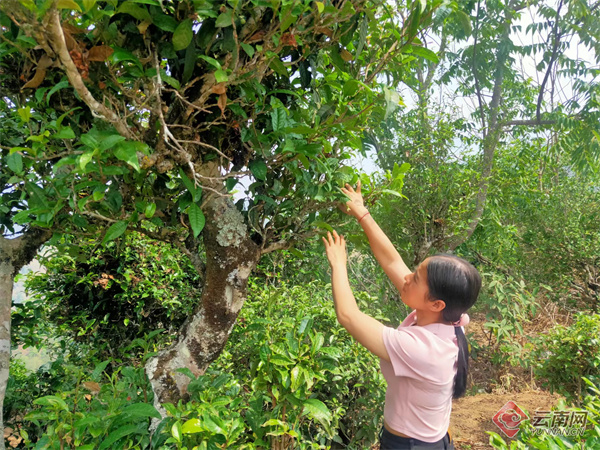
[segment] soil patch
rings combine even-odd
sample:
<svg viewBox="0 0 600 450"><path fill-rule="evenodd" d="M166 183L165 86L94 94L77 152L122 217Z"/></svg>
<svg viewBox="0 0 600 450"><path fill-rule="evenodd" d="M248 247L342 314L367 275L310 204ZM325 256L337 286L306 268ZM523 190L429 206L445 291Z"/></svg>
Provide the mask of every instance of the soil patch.
<svg viewBox="0 0 600 450"><path fill-rule="evenodd" d="M496 425L492 422L492 418L505 403L512 400L528 413L533 413L537 410L549 410L559 402L561 396L541 390L529 390L531 391L504 393L487 393L464 397L453 402L450 428L454 441L457 450L475 450L492 448L489 444L489 436L485 431L493 431L501 434L504 439L508 441L507 437L502 434Z"/></svg>

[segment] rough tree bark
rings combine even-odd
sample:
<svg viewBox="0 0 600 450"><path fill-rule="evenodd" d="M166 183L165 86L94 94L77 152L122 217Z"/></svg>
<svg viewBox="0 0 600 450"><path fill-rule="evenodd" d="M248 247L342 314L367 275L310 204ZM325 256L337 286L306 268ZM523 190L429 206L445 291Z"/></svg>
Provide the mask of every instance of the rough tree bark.
<svg viewBox="0 0 600 450"><path fill-rule="evenodd" d="M9 373L11 342L11 309L14 278L23 266L29 263L35 256L38 250L52 235L49 230L33 230L28 231L18 238L10 239L0 236L0 430L4 435L3 412L3 407ZM0 442L0 450L5 450L4 437Z"/></svg>
<svg viewBox="0 0 600 450"><path fill-rule="evenodd" d="M175 402L186 397L186 392L190 379L185 375L174 371L179 368L188 368L196 375L202 375L208 366L218 357L225 345L246 297L248 277L258 262L261 254L261 247L251 239L243 217L229 198L219 197L211 200L207 208L207 220L203 235L206 252L206 268L201 302L194 314L180 332L180 339L172 347L162 351L147 363L146 370L155 395L154 404L160 411L160 403ZM193 253L199 250L189 249Z"/></svg>

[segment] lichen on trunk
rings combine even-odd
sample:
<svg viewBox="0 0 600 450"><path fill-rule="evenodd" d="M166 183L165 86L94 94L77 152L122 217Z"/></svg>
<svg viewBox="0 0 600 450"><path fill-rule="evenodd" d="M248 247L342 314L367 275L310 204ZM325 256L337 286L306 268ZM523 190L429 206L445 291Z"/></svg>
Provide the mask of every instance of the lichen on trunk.
<svg viewBox="0 0 600 450"><path fill-rule="evenodd" d="M187 368L197 376L203 374L207 368L221 353L232 330L240 310L246 298L248 277L258 262L260 255L260 248L251 238L242 215L229 199L221 197L210 202L207 209L207 221L203 233L204 245L206 253L206 270L201 301L193 315L186 323L181 331L178 341L171 347L162 351L147 363L146 370L155 395L155 405L160 411L160 403L175 402L186 397L187 389L190 379L184 374L175 371L180 368ZM188 250L198 252L197 248Z"/></svg>

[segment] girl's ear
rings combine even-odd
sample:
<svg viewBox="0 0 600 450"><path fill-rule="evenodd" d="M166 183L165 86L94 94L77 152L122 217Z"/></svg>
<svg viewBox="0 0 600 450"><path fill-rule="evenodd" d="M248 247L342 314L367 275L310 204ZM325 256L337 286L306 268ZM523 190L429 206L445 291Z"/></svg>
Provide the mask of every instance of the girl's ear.
<svg viewBox="0 0 600 450"><path fill-rule="evenodd" d="M431 311L438 312L442 311L446 306L445 302L442 300L436 300L432 302L429 302L428 306Z"/></svg>

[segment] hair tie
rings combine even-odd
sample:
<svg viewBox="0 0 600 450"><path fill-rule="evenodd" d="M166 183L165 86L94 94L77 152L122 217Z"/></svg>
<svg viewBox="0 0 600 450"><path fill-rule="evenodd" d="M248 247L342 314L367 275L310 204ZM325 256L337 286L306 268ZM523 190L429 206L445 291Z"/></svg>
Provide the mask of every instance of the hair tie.
<svg viewBox="0 0 600 450"><path fill-rule="evenodd" d="M460 327L459 326L463 327L469 324L470 320L470 319L468 315L469 314L463 313L458 321L455 322L454 321L452 325L456 327Z"/></svg>

